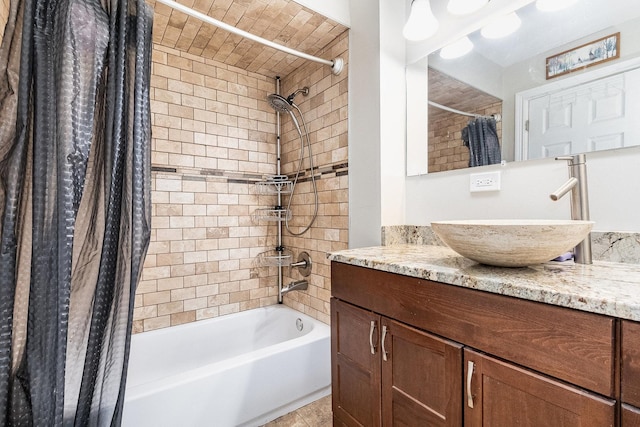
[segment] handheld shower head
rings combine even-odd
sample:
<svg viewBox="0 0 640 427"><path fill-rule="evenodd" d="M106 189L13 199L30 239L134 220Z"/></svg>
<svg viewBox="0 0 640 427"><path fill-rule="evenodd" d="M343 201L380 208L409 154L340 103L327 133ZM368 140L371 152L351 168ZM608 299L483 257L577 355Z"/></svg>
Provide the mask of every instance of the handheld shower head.
<svg viewBox="0 0 640 427"><path fill-rule="evenodd" d="M269 94L267 97L268 102L271 107L278 112L283 113L291 111L294 104L293 100L300 92L306 97L309 93L309 87L305 87L298 89L292 93L286 98L278 94Z"/></svg>
<svg viewBox="0 0 640 427"><path fill-rule="evenodd" d="M292 100L286 99L280 95L276 94L270 94L267 96L267 100L270 106L276 111L280 113L289 113L296 128L299 134L302 135L302 133L298 122L292 110L294 105ZM296 95L295 93L290 96L290 98Z"/></svg>
<svg viewBox="0 0 640 427"><path fill-rule="evenodd" d="M291 102L287 99L278 94L269 94L267 97L267 101L272 108L278 112L283 113L289 112L292 110L292 106Z"/></svg>

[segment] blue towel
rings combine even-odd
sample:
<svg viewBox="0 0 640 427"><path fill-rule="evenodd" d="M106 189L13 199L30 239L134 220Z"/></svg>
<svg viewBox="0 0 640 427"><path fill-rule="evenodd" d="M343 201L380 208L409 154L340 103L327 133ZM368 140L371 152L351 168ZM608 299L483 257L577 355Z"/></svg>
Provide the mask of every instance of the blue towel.
<svg viewBox="0 0 640 427"><path fill-rule="evenodd" d="M479 117L469 122L466 128L462 129L462 138L465 146L469 148L470 152L469 167L497 164L501 162L501 150L496 127L496 122L494 118Z"/></svg>

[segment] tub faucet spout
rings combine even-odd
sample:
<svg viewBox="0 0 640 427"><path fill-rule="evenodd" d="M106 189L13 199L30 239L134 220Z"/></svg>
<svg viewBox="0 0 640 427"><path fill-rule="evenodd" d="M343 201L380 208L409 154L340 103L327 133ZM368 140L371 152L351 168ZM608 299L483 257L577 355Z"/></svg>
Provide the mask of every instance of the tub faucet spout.
<svg viewBox="0 0 640 427"><path fill-rule="evenodd" d="M557 190L550 195L551 200L557 201L571 190L571 220L589 220L589 211L586 166L586 157L584 153L572 156L564 156L556 157L556 160L564 160L568 161L570 179ZM574 262L582 264L592 264L591 236L590 234L574 248Z"/></svg>
<svg viewBox="0 0 640 427"><path fill-rule="evenodd" d="M298 280L300 281L295 281L286 286L282 288L281 293L283 295L289 292L297 290L307 290L308 288L308 284L307 280Z"/></svg>

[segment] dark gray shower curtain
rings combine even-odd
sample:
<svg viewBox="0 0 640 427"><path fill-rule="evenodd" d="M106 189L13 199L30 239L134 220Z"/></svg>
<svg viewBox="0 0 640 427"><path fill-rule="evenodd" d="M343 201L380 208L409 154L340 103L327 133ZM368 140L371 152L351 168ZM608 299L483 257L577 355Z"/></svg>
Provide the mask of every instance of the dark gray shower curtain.
<svg viewBox="0 0 640 427"><path fill-rule="evenodd" d="M0 53L0 425L39 426L80 425L120 425L135 291L150 237L150 127L149 92L152 12L143 0L13 0Z"/></svg>

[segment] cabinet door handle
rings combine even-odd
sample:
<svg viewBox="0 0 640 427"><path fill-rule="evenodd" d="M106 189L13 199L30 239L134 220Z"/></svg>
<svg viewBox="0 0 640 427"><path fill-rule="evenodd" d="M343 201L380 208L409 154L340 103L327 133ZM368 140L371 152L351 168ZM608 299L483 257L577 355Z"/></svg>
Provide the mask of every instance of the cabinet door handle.
<svg viewBox="0 0 640 427"><path fill-rule="evenodd" d="M387 356L387 352L385 346L385 341L387 333L388 330L386 325L384 325L382 329L381 347L383 360L386 361L388 361Z"/></svg>
<svg viewBox="0 0 640 427"><path fill-rule="evenodd" d="M369 341L370 345L370 350L372 355L375 355L376 351L376 349L373 340L375 330L376 326L376 321L372 320L370 323Z"/></svg>
<svg viewBox="0 0 640 427"><path fill-rule="evenodd" d="M472 396L471 386L472 378L474 371L474 362L468 360L467 375L466 387L467 393L467 404L469 408L474 408L473 395Z"/></svg>

